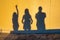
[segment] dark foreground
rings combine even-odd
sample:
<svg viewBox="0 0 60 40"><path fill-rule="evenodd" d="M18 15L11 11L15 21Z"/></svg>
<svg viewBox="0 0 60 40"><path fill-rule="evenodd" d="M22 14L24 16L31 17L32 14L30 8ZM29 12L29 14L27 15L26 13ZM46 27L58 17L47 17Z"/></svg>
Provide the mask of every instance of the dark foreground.
<svg viewBox="0 0 60 40"><path fill-rule="evenodd" d="M60 34L10 34L4 33L0 33L0 40L60 40Z"/></svg>

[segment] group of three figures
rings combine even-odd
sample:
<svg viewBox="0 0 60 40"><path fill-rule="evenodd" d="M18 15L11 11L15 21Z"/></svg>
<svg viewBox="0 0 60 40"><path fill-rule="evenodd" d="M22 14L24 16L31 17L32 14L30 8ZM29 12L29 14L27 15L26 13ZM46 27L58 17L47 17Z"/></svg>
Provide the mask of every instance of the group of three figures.
<svg viewBox="0 0 60 40"><path fill-rule="evenodd" d="M42 7L37 8L39 9L39 10L35 17L36 17L37 21L36 25L38 30L42 30L46 28L45 27L44 19L46 16L46 14L42 12ZM31 29L31 25L33 22L33 21L29 12L29 9L27 7L25 10L25 14L23 15L22 22L24 24L23 28L24 26L25 31L27 31ZM18 9L16 4L16 8L17 12L15 12L14 11L12 20L13 26L14 31L18 31L19 26L18 21L18 16L19 14Z"/></svg>

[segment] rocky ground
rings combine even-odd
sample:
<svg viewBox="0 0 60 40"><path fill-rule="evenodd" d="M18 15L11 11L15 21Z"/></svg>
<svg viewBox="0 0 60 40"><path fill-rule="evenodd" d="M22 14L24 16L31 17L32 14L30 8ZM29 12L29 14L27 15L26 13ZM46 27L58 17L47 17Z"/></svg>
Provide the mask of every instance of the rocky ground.
<svg viewBox="0 0 60 40"><path fill-rule="evenodd" d="M20 35L15 34L11 34L3 33L4 34L0 34L0 40L60 40L60 34L18 34Z"/></svg>

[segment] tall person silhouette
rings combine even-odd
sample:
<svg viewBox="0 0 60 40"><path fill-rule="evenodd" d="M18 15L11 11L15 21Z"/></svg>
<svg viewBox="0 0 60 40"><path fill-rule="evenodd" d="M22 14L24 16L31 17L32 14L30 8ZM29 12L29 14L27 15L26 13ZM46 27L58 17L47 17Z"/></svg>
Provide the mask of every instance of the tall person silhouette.
<svg viewBox="0 0 60 40"><path fill-rule="evenodd" d="M37 21L37 24L36 25L38 30L45 30L45 25L44 20L46 16L47 15L43 12L42 11L42 7L41 6L37 9L39 10L35 17L36 17Z"/></svg>
<svg viewBox="0 0 60 40"><path fill-rule="evenodd" d="M31 29L31 25L33 21L30 14L29 15L29 10L27 9L25 9L25 14L23 15L22 22L24 25L24 27L22 27L26 30L24 31L29 31Z"/></svg>
<svg viewBox="0 0 60 40"><path fill-rule="evenodd" d="M19 24L18 23L18 16L19 14L18 9L16 4L16 11L18 12L15 12L14 11L12 20L13 26L14 31L18 31Z"/></svg>

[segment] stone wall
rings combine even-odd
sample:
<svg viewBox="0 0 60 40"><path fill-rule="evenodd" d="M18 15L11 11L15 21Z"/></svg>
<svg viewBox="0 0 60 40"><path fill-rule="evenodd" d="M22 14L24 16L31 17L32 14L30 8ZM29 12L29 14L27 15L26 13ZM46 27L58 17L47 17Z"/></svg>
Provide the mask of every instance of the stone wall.
<svg viewBox="0 0 60 40"><path fill-rule="evenodd" d="M60 34L0 34L0 40L60 40Z"/></svg>

